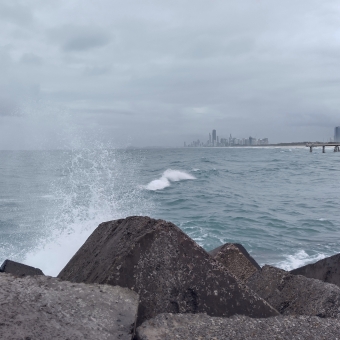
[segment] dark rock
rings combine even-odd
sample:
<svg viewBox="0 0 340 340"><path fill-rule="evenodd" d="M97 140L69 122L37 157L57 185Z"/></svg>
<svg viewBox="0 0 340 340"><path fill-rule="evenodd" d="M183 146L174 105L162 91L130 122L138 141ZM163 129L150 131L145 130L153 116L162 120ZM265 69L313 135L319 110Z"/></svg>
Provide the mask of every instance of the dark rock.
<svg viewBox="0 0 340 340"><path fill-rule="evenodd" d="M228 270L230 272L240 280L244 282L257 271L262 269L241 244L227 243L209 252L210 255L219 262L223 264Z"/></svg>
<svg viewBox="0 0 340 340"><path fill-rule="evenodd" d="M162 312L185 313L197 313L204 312L214 316L229 316L235 314L242 314L254 317L265 317L278 315L277 311L251 291L248 287L239 282L221 265L176 226L162 220L155 220L148 217L130 217L125 219L102 223L98 227L61 272L58 277L64 280L89 283L105 283L130 288L140 294L140 303L138 315L138 324Z"/></svg>
<svg viewBox="0 0 340 340"><path fill-rule="evenodd" d="M0 298L0 336L1 340L18 339L44 339L63 340L68 339L72 340L93 339L118 339L127 340L132 338L138 305L138 295L134 292L125 288L102 285L91 285L63 282L58 279L40 275L36 276L16 277L9 274L0 273L0 280L1 293Z"/></svg>
<svg viewBox="0 0 340 340"><path fill-rule="evenodd" d="M340 317L340 288L335 285L322 282L318 280L308 278L298 275L293 275L283 270L266 265L259 271L254 274L247 282L248 286L255 292L269 303L281 313L285 315L304 315L324 317Z"/></svg>
<svg viewBox="0 0 340 340"><path fill-rule="evenodd" d="M340 287L340 254L337 254L330 257L321 260L313 264L306 265L302 267L295 269L289 272L295 275L302 275L306 277L311 278L317 279L322 281L334 284Z"/></svg>
<svg viewBox="0 0 340 340"><path fill-rule="evenodd" d="M321 319L317 317L301 316L280 316L268 318L257 319L244 316L235 316L228 318L223 318L211 317L204 314L161 314L152 319L147 321L137 328L136 336L136 340L203 340L207 339L214 340L244 340L248 339L257 340L321 340L340 339L339 332L340 323L338 319Z"/></svg>
<svg viewBox="0 0 340 340"><path fill-rule="evenodd" d="M25 276L40 275L44 275L44 274L40 269L36 268L20 263L6 259L3 263L0 269L0 272L8 273L12 274L16 276Z"/></svg>

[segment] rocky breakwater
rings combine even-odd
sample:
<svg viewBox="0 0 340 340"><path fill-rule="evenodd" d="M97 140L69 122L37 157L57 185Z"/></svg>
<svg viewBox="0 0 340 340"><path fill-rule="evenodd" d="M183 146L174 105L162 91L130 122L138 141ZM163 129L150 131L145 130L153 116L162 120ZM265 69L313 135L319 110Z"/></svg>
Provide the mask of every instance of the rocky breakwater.
<svg viewBox="0 0 340 340"><path fill-rule="evenodd" d="M301 340L340 339L340 288L336 285L298 275L293 275L297 270L290 273L280 269L266 265L262 269L240 244L226 244L213 250L209 253L256 293L278 310L281 315L267 318L253 318L237 315L227 318L212 317L205 314L177 314L165 313L145 322L136 329L136 340L169 340L224 339L236 340L251 339L283 339L288 340L295 339ZM339 268L337 255L322 261L328 272L337 273ZM327 271L318 262L318 273Z"/></svg>
<svg viewBox="0 0 340 340"><path fill-rule="evenodd" d="M39 269L8 261L0 268L0 284L2 291L0 298L0 339L99 339L169 340L226 339L340 339L340 288L336 285L290 273L271 266L260 267L240 244L226 244L208 253L172 223L147 217L131 217L124 219L102 223L93 233L56 278L46 277Z"/></svg>
<svg viewBox="0 0 340 340"><path fill-rule="evenodd" d="M340 287L340 253L335 255L331 256L321 260L315 263L306 265L302 267L292 270L291 273L295 275L302 275L306 277L311 278L317 279L325 282L332 283Z"/></svg>
<svg viewBox="0 0 340 340"><path fill-rule="evenodd" d="M241 244L227 243L209 252L210 255L216 260L225 266L227 270L235 276L240 280L245 283L252 275L262 269L256 261L255 261Z"/></svg>
<svg viewBox="0 0 340 340"><path fill-rule="evenodd" d="M294 275L281 269L266 265L263 268L248 279L247 283L249 287L267 301L283 315L301 315L318 316L322 318L339 318L340 314L340 288L333 284L325 283L316 279L312 279L299 275Z"/></svg>
<svg viewBox="0 0 340 340"><path fill-rule="evenodd" d="M105 340L113 339L132 340L138 305L138 295L134 292L125 288L92 284L76 284L69 282L63 282L56 278L39 275L20 277L0 272L0 285L1 289L0 300L0 340L40 340L44 339L63 340L67 339L74 340L92 339Z"/></svg>
<svg viewBox="0 0 340 340"><path fill-rule="evenodd" d="M152 219L148 217L131 217L124 219L102 223L93 233L61 272L58 278L74 282L95 283L115 285L130 288L140 295L137 325L161 313L206 313L211 316L220 316L227 317L237 314L260 318L279 315L276 310L229 272L225 266L214 259L175 225L166 221Z"/></svg>

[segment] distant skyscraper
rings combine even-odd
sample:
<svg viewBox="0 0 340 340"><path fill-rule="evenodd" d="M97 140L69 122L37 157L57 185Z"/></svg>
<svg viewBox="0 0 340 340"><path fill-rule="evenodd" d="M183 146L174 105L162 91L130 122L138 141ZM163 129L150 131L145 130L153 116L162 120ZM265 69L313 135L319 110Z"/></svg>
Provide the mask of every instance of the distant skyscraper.
<svg viewBox="0 0 340 340"><path fill-rule="evenodd" d="M216 142L216 130L214 130L216 129L212 130L212 141L214 145Z"/></svg>
<svg viewBox="0 0 340 340"><path fill-rule="evenodd" d="M340 126L336 127L335 126L334 137L334 142L340 142Z"/></svg>
<svg viewBox="0 0 340 340"><path fill-rule="evenodd" d="M211 138L211 134L209 132L209 144L213 143L212 142Z"/></svg>

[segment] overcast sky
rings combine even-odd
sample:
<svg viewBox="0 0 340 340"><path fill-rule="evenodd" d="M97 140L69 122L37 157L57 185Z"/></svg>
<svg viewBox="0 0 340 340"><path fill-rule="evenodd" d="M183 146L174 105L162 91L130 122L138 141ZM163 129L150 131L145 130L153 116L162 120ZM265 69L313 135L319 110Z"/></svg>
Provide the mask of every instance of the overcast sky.
<svg viewBox="0 0 340 340"><path fill-rule="evenodd" d="M197 138L206 141L211 130L216 128L218 136L269 138L270 142L326 140L333 136L334 127L340 124L340 2L335 0L320 1L312 0L232 0L99 0L93 1L0 0L0 149L47 148L74 147L77 141L83 145L98 140L112 143L117 146L138 145L180 146Z"/></svg>

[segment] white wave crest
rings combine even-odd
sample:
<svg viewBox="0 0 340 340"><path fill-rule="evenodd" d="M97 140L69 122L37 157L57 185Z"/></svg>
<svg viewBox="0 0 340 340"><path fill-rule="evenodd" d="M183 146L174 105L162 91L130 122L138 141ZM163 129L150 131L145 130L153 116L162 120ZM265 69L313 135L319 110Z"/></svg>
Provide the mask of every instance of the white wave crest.
<svg viewBox="0 0 340 340"><path fill-rule="evenodd" d="M301 250L292 255L288 255L286 259L286 260L277 263L277 266L282 269L289 271L303 266L307 264L316 262L326 257L326 255L322 253L321 253L314 255L309 255L303 250Z"/></svg>
<svg viewBox="0 0 340 340"><path fill-rule="evenodd" d="M161 190L165 188L170 186L172 182L184 180L191 180L196 179L195 177L183 171L168 169L162 174L161 178L152 181L144 187L148 190L156 191L154 190Z"/></svg>

